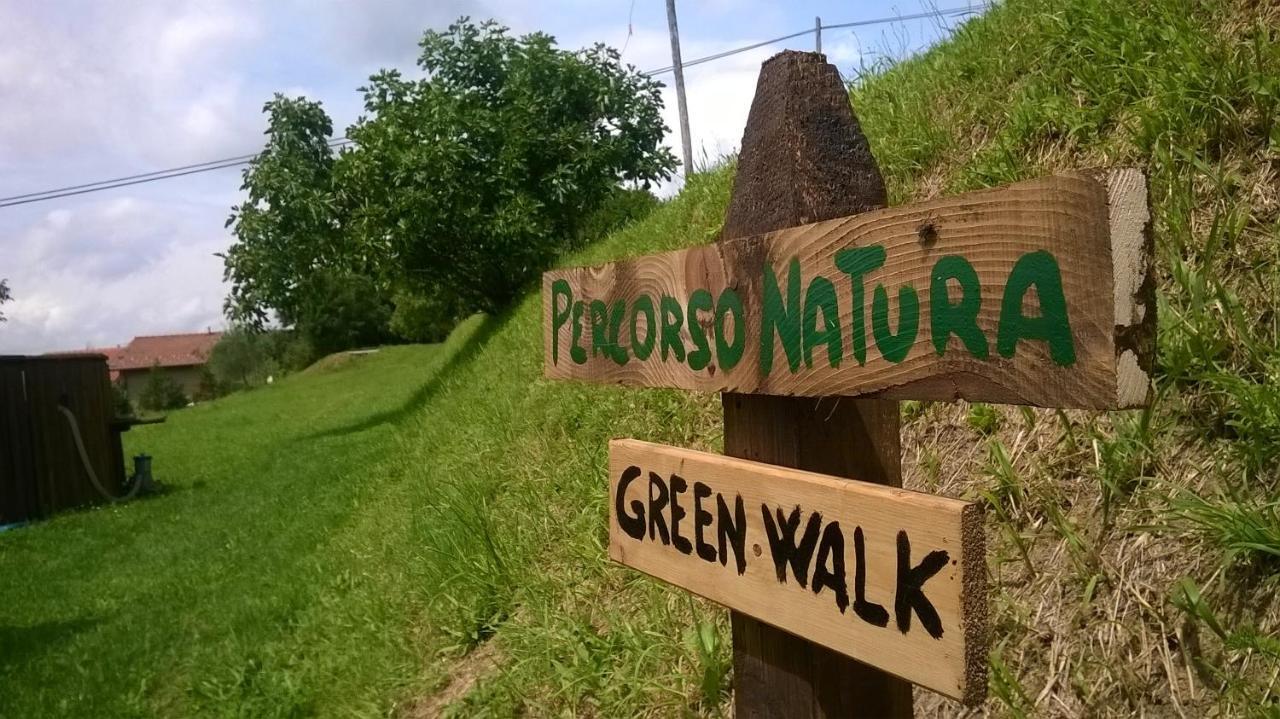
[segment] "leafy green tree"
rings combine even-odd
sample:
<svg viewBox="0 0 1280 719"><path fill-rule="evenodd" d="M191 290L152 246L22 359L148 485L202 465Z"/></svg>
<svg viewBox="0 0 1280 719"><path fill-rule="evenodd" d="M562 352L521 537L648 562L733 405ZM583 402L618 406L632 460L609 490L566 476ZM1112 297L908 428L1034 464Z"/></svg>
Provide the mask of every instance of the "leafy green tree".
<svg viewBox="0 0 1280 719"><path fill-rule="evenodd" d="M372 279L358 274L335 272L318 274L310 289L313 293L305 304L297 323L299 330L309 341L314 352L320 356L348 349L382 344L393 339L388 329L392 306Z"/></svg>
<svg viewBox="0 0 1280 719"><path fill-rule="evenodd" d="M647 184L669 176L676 159L660 145L664 132L658 82L621 63L617 51L601 45L575 52L559 50L550 36L538 32L516 38L491 20L477 25L464 18L444 32L427 31L418 64L427 76L412 81L394 70L380 71L362 88L367 115L347 132L359 149L342 155L333 171L352 211L349 228L377 253L396 258L395 278L422 288L445 288L457 299L463 312L500 310L575 240L577 225L621 183Z"/></svg>
<svg viewBox="0 0 1280 719"><path fill-rule="evenodd" d="M145 409L153 411L161 411L181 408L187 406L188 400L180 386L157 364L150 370L147 382L139 398L139 405Z"/></svg>
<svg viewBox="0 0 1280 719"><path fill-rule="evenodd" d="M207 364L200 369L200 377L199 384L192 398L195 402L202 402L214 400L226 393L225 386L219 381Z"/></svg>
<svg viewBox="0 0 1280 719"><path fill-rule="evenodd" d="M242 187L249 196L228 219L237 240L224 256L226 280L232 285L225 309L233 322L261 330L273 315L285 326L299 328L319 354L384 340L393 315L403 336L419 340L475 311L498 312L561 253L580 241L587 218L623 185L645 186L669 176L676 160L662 145L660 84L621 63L617 52L601 45L575 52L559 50L550 36L538 33L516 38L494 22L475 24L464 17L444 32L428 31L420 42L422 79L407 79L393 69L376 73L363 90L366 113L346 134L356 143L336 156L331 145L332 122L317 102L277 95L263 107L269 117L266 148L244 173Z"/></svg>
<svg viewBox="0 0 1280 719"><path fill-rule="evenodd" d="M432 343L443 341L462 317L459 301L443 288L414 290L399 289L393 297L394 310L390 318L389 327L397 336L412 342Z"/></svg>
<svg viewBox="0 0 1280 719"><path fill-rule="evenodd" d="M232 284L225 306L228 317L235 323L261 329L272 311L284 325L294 325L306 309L306 304L317 292L318 275L340 268L348 272L359 253L349 246L335 204L338 194L333 183L334 150L331 144L332 122L318 102L278 95L264 105L264 112L269 116L266 147L243 173L242 189L248 194L246 201L234 207L227 223L237 239L224 256L224 279Z"/></svg>
<svg viewBox="0 0 1280 719"><path fill-rule="evenodd" d="M206 366L213 375L217 383L229 388L242 388L250 386L264 361L261 337L266 333L257 333L245 327L237 327L225 332L211 351Z"/></svg>
<svg viewBox="0 0 1280 719"><path fill-rule="evenodd" d="M111 384L112 390L112 399L116 417L131 417L135 415L134 408L122 381L118 381Z"/></svg>
<svg viewBox="0 0 1280 719"><path fill-rule="evenodd" d="M12 300L11 294L6 279L0 279L0 304L3 304ZM0 313L0 322L4 322L7 321L3 313Z"/></svg>
<svg viewBox="0 0 1280 719"><path fill-rule="evenodd" d="M210 376L201 380L208 387L202 387L201 394L216 397L231 391L264 384L269 376L276 376L305 367L312 359L311 341L298 331L273 329L257 331L245 326L236 326L224 333L211 352L206 367Z"/></svg>

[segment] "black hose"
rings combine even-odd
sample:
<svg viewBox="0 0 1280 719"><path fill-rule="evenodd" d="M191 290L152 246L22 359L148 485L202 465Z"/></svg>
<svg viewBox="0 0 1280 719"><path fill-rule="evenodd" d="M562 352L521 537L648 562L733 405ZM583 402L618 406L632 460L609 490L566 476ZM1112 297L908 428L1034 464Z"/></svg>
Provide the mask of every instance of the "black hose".
<svg viewBox="0 0 1280 719"><path fill-rule="evenodd" d="M83 466L94 487L103 497L112 502L125 501L134 498L142 483L141 481L135 481L130 489L125 495L117 497L108 492L100 482L89 460L84 446L75 415L65 406L59 404L58 408L67 419Z"/></svg>

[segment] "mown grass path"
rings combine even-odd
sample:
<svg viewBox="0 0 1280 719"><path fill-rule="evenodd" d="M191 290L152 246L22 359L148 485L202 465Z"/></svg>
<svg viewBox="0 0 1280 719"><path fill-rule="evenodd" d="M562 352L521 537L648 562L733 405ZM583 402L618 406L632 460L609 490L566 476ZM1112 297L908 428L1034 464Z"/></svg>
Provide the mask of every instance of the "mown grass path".
<svg viewBox="0 0 1280 719"><path fill-rule="evenodd" d="M390 348L320 373L297 376L269 387L170 414L167 425L137 429L128 436L128 451L153 454L156 475L169 492L140 502L73 513L0 536L0 716L186 714L202 709L247 715L286 714L305 709L324 693L310 685L305 656L316 648L299 646L296 638L337 617L317 618L315 610L349 575L353 562L335 550L387 460L397 426L392 419L412 404L450 353L440 346ZM352 648L351 659L363 659L370 647ZM342 683L341 676L324 676L325 684Z"/></svg>

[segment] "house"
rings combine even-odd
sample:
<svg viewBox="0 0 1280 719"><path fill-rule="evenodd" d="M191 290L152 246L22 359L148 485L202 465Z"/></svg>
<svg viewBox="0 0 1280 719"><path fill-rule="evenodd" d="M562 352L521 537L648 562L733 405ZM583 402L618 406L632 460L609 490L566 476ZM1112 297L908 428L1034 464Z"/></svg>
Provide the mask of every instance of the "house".
<svg viewBox="0 0 1280 719"><path fill-rule="evenodd" d="M126 345L122 346L49 353L48 356L65 357L88 355L104 355L107 359L111 382L122 388L131 400L137 400L148 384L151 370L156 367L179 385L188 398L192 398L200 387L202 371L214 347L222 336L221 332L208 331L200 333L147 336L138 336Z"/></svg>
<svg viewBox="0 0 1280 719"><path fill-rule="evenodd" d="M107 355L113 381L122 388L131 399L136 400L146 387L152 368L157 367L182 388L184 394L189 398L195 395L200 386L202 371L214 347L222 336L221 332L197 333L148 336L139 336L123 347L98 351Z"/></svg>

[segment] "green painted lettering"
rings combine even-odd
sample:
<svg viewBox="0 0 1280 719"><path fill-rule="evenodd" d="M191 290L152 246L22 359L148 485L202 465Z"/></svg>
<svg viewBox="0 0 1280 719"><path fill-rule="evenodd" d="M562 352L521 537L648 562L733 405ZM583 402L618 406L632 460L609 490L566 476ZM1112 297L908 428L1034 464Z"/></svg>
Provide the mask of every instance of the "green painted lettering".
<svg viewBox="0 0 1280 719"><path fill-rule="evenodd" d="M949 255L938 260L933 267L930 290L930 309L932 340L937 354L943 355L951 334L958 336L968 351L977 358L984 359L988 358L988 341L976 323L981 304L981 286L976 271L965 258L955 255ZM955 280L960 284L961 296L957 304L950 304L948 289L948 280Z"/></svg>
<svg viewBox="0 0 1280 719"><path fill-rule="evenodd" d="M608 357L609 353L609 344L607 335L608 307L603 301L597 299L590 302L589 309L591 328L591 343L592 347L591 354L593 358L603 351Z"/></svg>
<svg viewBox="0 0 1280 719"><path fill-rule="evenodd" d="M873 332L876 344L885 360L896 363L901 362L907 355L917 336L919 320L919 302L915 289L907 284L899 288L898 298L899 310L897 335L891 333L889 326L889 309L887 292L882 284L877 284L873 294L872 318Z"/></svg>
<svg viewBox="0 0 1280 719"><path fill-rule="evenodd" d="M631 348L633 353L638 360L645 361L651 354L654 346L656 335L656 316L652 298L647 295L642 295L633 301L630 330ZM642 342L638 335L637 320L642 314L645 319L645 336Z"/></svg>
<svg viewBox="0 0 1280 719"><path fill-rule="evenodd" d="M587 353L579 344L582 333L582 327L581 323L582 317L586 303L580 300L573 302L571 319L572 325L572 344L570 350L571 359L577 364L584 364L587 360Z"/></svg>
<svg viewBox="0 0 1280 719"><path fill-rule="evenodd" d="M707 336L698 314L700 310L711 313L713 309L713 299L709 291L705 289L698 289L692 293L687 306L688 325L691 338L695 349L689 353L687 359L690 368L695 371L699 371L703 369L711 362L711 353Z"/></svg>
<svg viewBox="0 0 1280 719"><path fill-rule="evenodd" d="M803 356L806 367L813 367L812 355L815 346L826 345L828 362L831 368L838 368L842 358L843 346L837 306L836 291L832 281L818 275L811 282L806 292L803 310ZM822 316L822 327L818 328L817 315L820 309Z"/></svg>
<svg viewBox="0 0 1280 719"><path fill-rule="evenodd" d="M1051 359L1060 366L1071 366L1075 361L1074 342L1068 316L1059 267L1054 256L1047 251L1041 250L1023 255L1012 269L1004 290L997 336L997 350L1002 357L1010 358L1014 355L1018 341L1022 339L1042 340L1048 342ZM1040 317L1025 317L1022 313L1023 300L1027 291L1034 283L1040 306Z"/></svg>
<svg viewBox="0 0 1280 719"><path fill-rule="evenodd" d="M863 281L866 274L882 266L885 262L886 252L881 245L872 245L865 247L849 248L836 252L835 263L839 269L849 275L851 283L852 317L851 338L854 357L861 366L866 360L865 301Z"/></svg>
<svg viewBox="0 0 1280 719"><path fill-rule="evenodd" d="M613 305L610 316L608 340L610 357L619 365L626 365L629 359L626 347L622 346L619 340L622 324L625 314L626 304L624 300L616 300Z"/></svg>
<svg viewBox="0 0 1280 719"><path fill-rule="evenodd" d="M660 338L661 358L666 361L670 353L675 356L676 361L681 362L685 360L685 348L680 337L680 332L684 321L683 312L679 304L674 298L667 296L661 296L660 301L661 325Z"/></svg>
<svg viewBox="0 0 1280 719"><path fill-rule="evenodd" d="M715 322L716 357L720 368L727 371L733 368L740 360L745 347L745 328L743 322L744 311L741 299L735 289L726 287L721 293L716 303ZM733 316L733 326L734 334L732 342L726 341L725 318L730 312Z"/></svg>
<svg viewBox="0 0 1280 719"><path fill-rule="evenodd" d="M762 373L767 374L772 370L775 331L782 344L791 372L798 370L800 359L801 333L800 329L801 307L800 265L798 258L791 258L787 286L787 301L783 301L772 266L766 263L764 269L763 307L760 352L760 365Z"/></svg>
<svg viewBox="0 0 1280 719"><path fill-rule="evenodd" d="M559 338L559 330L570 318L573 301L573 292L567 280L559 279L552 282L551 288L552 298L552 321L553 325L552 340L552 364L558 364ZM564 305L562 310L559 301L561 297L565 299Z"/></svg>

